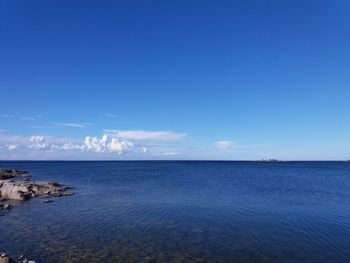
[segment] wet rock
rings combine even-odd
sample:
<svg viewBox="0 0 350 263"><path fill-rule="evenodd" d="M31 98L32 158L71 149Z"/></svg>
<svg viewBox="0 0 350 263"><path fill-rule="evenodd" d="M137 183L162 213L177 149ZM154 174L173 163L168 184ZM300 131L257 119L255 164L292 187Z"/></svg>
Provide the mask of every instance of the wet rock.
<svg viewBox="0 0 350 263"><path fill-rule="evenodd" d="M22 176L27 174L27 172L25 171L18 170L14 169L10 169L0 168L0 179L8 179L12 178L16 176Z"/></svg>
<svg viewBox="0 0 350 263"><path fill-rule="evenodd" d="M57 183L43 182L34 182L20 181L4 180L0 180L0 198L6 198L12 200L23 201L32 197L43 196L41 195L48 196L53 196L57 197L62 196L62 194L68 187L61 185Z"/></svg>
<svg viewBox="0 0 350 263"><path fill-rule="evenodd" d="M63 194L61 195L66 196L72 196L76 194L74 192L66 191L68 192L63 192Z"/></svg>
<svg viewBox="0 0 350 263"><path fill-rule="evenodd" d="M15 261L9 256L5 253L1 253L0 256L0 263L15 263Z"/></svg>
<svg viewBox="0 0 350 263"><path fill-rule="evenodd" d="M7 254L5 253L0 253L0 263L36 263L36 261L30 260L27 259L22 256L20 256L18 260L16 260Z"/></svg>
<svg viewBox="0 0 350 263"><path fill-rule="evenodd" d="M13 206L10 204L0 204L0 210L7 210L12 208Z"/></svg>
<svg viewBox="0 0 350 263"><path fill-rule="evenodd" d="M29 198L30 197L29 193L29 189L25 183L18 183L13 181L5 180L1 180L0 183L0 195L2 198L6 198L8 199L22 201Z"/></svg>
<svg viewBox="0 0 350 263"><path fill-rule="evenodd" d="M50 191L48 194L51 196L58 197L62 196L61 192L59 191Z"/></svg>
<svg viewBox="0 0 350 263"><path fill-rule="evenodd" d="M14 263L14 261L9 257L3 257L5 258L0 258L0 263Z"/></svg>
<svg viewBox="0 0 350 263"><path fill-rule="evenodd" d="M11 209L13 206L10 204L5 204L4 207L4 209Z"/></svg>

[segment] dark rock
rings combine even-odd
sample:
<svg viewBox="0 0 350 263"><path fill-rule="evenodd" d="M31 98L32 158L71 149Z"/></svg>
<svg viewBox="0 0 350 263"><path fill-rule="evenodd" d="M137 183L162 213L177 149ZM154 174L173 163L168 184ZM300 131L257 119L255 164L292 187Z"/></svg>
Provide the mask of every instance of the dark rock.
<svg viewBox="0 0 350 263"><path fill-rule="evenodd" d="M12 208L13 206L10 204L3 204L2 206L4 210L7 210Z"/></svg>
<svg viewBox="0 0 350 263"><path fill-rule="evenodd" d="M66 196L72 196L76 194L74 192L66 191L68 192L63 192L63 194L61 195Z"/></svg>
<svg viewBox="0 0 350 263"><path fill-rule="evenodd" d="M62 196L61 192L59 191L50 191L48 194L51 196L58 197Z"/></svg>
<svg viewBox="0 0 350 263"><path fill-rule="evenodd" d="M10 169L0 168L0 179L8 179L12 178L16 176L22 176L28 173L26 171L22 171L14 169Z"/></svg>

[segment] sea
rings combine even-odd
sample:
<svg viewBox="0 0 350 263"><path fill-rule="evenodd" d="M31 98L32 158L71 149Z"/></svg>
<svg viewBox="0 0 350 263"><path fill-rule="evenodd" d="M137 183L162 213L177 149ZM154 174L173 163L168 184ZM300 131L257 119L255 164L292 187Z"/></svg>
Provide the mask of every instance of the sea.
<svg viewBox="0 0 350 263"><path fill-rule="evenodd" d="M74 187L75 196L53 198L53 203L46 203L44 198L34 198L24 202L16 202L14 208L8 211L0 211L0 249L16 257L23 255L39 263L110 262L283 262L323 263L350 262L350 162L264 162L242 161L0 161L0 166L29 171L32 181L53 181Z"/></svg>

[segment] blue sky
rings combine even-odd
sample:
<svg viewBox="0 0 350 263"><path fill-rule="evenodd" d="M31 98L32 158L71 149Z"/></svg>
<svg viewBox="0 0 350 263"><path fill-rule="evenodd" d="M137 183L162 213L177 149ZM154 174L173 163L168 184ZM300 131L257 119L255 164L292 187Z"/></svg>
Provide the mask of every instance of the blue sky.
<svg viewBox="0 0 350 263"><path fill-rule="evenodd" d="M259 1L190 1L0 1L0 94L1 98L0 119L0 159L218 159L239 160L273 158L289 160L350 159L350 2L345 0L325 1Z"/></svg>

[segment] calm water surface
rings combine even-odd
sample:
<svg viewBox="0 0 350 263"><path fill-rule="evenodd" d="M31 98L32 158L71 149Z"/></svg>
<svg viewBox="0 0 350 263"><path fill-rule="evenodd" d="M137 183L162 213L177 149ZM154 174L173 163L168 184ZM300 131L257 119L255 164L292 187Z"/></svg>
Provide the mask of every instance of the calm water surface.
<svg viewBox="0 0 350 263"><path fill-rule="evenodd" d="M350 163L334 162L294 162L272 163L244 162L158 162L0 162L1 166L23 169L30 172L33 180L55 181L74 186L77 193L74 197L55 198L53 203L45 204L42 198L32 199L7 212L0 212L0 249L15 255L24 254L42 263L69 262L350 262Z"/></svg>

